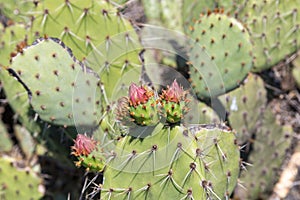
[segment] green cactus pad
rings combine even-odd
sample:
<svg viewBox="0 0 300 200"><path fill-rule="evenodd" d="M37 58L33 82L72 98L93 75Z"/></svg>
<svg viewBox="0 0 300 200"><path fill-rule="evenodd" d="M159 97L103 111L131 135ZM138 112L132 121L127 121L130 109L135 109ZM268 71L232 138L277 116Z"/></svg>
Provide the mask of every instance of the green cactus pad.
<svg viewBox="0 0 300 200"><path fill-rule="evenodd" d="M15 125L14 128L14 133L18 141L19 146L21 151L25 154L26 158L30 159L31 158L36 154L42 155L46 152L46 148L39 144L37 142L31 134L26 128L19 125Z"/></svg>
<svg viewBox="0 0 300 200"><path fill-rule="evenodd" d="M199 102L198 104L199 112L199 121L196 123L203 124L216 124L220 123L220 120L217 114L212 108L208 106L204 103L203 102Z"/></svg>
<svg viewBox="0 0 300 200"><path fill-rule="evenodd" d="M205 0L201 1L195 0L186 0L184 1L183 2L182 9L182 13L183 23L184 21L185 32L189 32L189 26L192 26L197 19L198 19L202 12L203 13L207 13L208 10L213 10L215 5L215 2L212 0Z"/></svg>
<svg viewBox="0 0 300 200"><path fill-rule="evenodd" d="M31 20L30 19L28 15L28 12L32 11L35 6L35 2L37 3L38 1L29 0L31 1L25 0L0 0L0 8L1 12L4 16L8 18L8 20L13 20L7 23L23 22L27 22Z"/></svg>
<svg viewBox="0 0 300 200"><path fill-rule="evenodd" d="M165 28L169 28L173 30L182 31L182 17L179 15L183 1L181 0L177 0L173 1L169 0L163 0L159 1L153 0L142 0L145 11L145 14L147 18L147 23L151 24L164 26Z"/></svg>
<svg viewBox="0 0 300 200"><path fill-rule="evenodd" d="M253 51L254 65L252 71L257 72L267 69L285 58L299 49L300 45L298 41L300 41L300 30L299 26L300 22L299 6L300 0L289 0L281 1L271 0L267 1L249 0L242 12L238 16L247 26L251 35L251 39L254 45Z"/></svg>
<svg viewBox="0 0 300 200"><path fill-rule="evenodd" d="M71 51L58 40L50 39L40 39L33 45L25 49L13 59L10 72L19 79L19 80L28 91L33 109L38 113L41 119L59 125L96 126L101 116L100 104L101 100L101 96L98 82L99 78L88 68L87 68L73 57Z"/></svg>
<svg viewBox="0 0 300 200"><path fill-rule="evenodd" d="M253 147L253 151L250 156L248 161L251 165L241 174L240 180L243 186L239 186L236 190L236 196L242 199L258 199L259 196L263 199L267 199L264 195L268 194L272 191L275 184L279 176L278 177L277 173L284 160L286 155L286 151L289 149L291 144L293 131L291 126L287 125L279 125L272 111L270 105L266 110L264 114L263 119L256 132L256 136Z"/></svg>
<svg viewBox="0 0 300 200"><path fill-rule="evenodd" d="M237 2L236 0L221 0L223 1L217 0L200 0L202 1L196 0L184 0L182 3L182 9L181 7L182 14L182 18L184 25L184 31L188 33L189 26L193 25L194 21L198 19L201 14L205 14L211 12L218 12L223 13L221 12L227 13L231 13L235 11L239 6L240 8L241 1Z"/></svg>
<svg viewBox="0 0 300 200"><path fill-rule="evenodd" d="M19 169L14 166L14 159L6 157L1 157L0 160L0 199L32 199L36 200L40 199L43 195L41 190L41 179L34 173L29 169Z"/></svg>
<svg viewBox="0 0 300 200"><path fill-rule="evenodd" d="M190 199L201 199L205 197L204 189L200 185L204 177L203 173L204 169L199 160L195 159L197 157L196 152L196 146L188 136L183 134L184 129L182 127L166 128L161 130L162 125L158 125L158 130L152 135L142 139L135 139L132 137L121 138L116 147L115 155L108 164L104 174L105 174L104 184L102 189L101 196L104 199L179 199L183 198Z"/></svg>
<svg viewBox="0 0 300 200"><path fill-rule="evenodd" d="M1 68L0 73L0 78L3 84L3 89L7 99L10 105L16 114L16 119L20 120L25 127L29 130L33 132L39 132L40 130L38 126L37 122L35 122L33 113L29 103L26 89L13 77L9 75L8 71L4 69L10 64L11 57L16 55L20 51L27 45L27 31L24 25L20 24L15 24L17 25L10 26L3 29L3 34L1 38L0 37L1 42L0 49L0 64Z"/></svg>
<svg viewBox="0 0 300 200"><path fill-rule="evenodd" d="M101 77L101 82L105 85L104 89L108 98L110 98L115 88L116 84L125 73L132 69L139 70L140 63L138 55L141 48L138 37L130 23L107 1L103 0L98 1L88 0L78 0L70 2L62 0L58 1L44 0L37 7L34 13L34 19L31 30L32 34L38 35L38 37L43 37L45 33L50 37L56 37L63 41L67 46L71 48L75 57L82 61L86 61L91 68Z"/></svg>
<svg viewBox="0 0 300 200"><path fill-rule="evenodd" d="M226 109L228 116L229 122L232 128L237 131L237 139L239 144L241 145L250 140L252 136L256 129L257 122L262 119L262 114L266 106L267 100L266 91L263 80L258 76L253 74L249 74L243 85L237 89L219 97L219 98Z"/></svg>
<svg viewBox="0 0 300 200"><path fill-rule="evenodd" d="M235 138L234 134L226 129L217 127L213 125L209 126L197 126L188 130L182 127L176 126L172 128L166 128L161 129L162 125L158 125L157 129L153 131L153 135L150 135L144 138L135 138L128 136L119 139L115 150L111 155L104 174L105 177L101 195L104 199L122 199L126 198L131 199L195 199L204 200L208 198L215 199L225 199L232 191L236 183L239 172L239 149L235 142Z"/></svg>
<svg viewBox="0 0 300 200"><path fill-rule="evenodd" d="M218 14L212 14L203 16L197 21L195 23L191 30L190 34L193 39L190 43L189 57L190 63L190 75L192 87L194 88L196 94L200 99L212 97L222 94L239 86L250 70L252 66L252 58L250 54L252 50L252 46L250 42L250 37L246 29L237 20L226 15Z"/></svg>
<svg viewBox="0 0 300 200"><path fill-rule="evenodd" d="M27 40L28 38L27 33L26 26L22 24L16 24L5 28L1 27L1 32L0 43L1 41L0 48L0 65L3 66L8 66L10 63L11 57L13 56L24 47L27 45Z"/></svg>
<svg viewBox="0 0 300 200"><path fill-rule="evenodd" d="M7 152L11 150L13 146L13 144L10 138L10 136L7 131L5 126L1 120L0 122L0 153L3 152Z"/></svg>
<svg viewBox="0 0 300 200"><path fill-rule="evenodd" d="M196 138L201 159L205 167L206 179L207 183L211 185L212 191L207 191L211 193L212 199L229 199L230 195L235 187L238 179L240 168L239 159L240 161L240 156L239 147L236 142L235 133L227 128L229 127L219 125L219 126L202 125L191 130L193 131Z"/></svg>
<svg viewBox="0 0 300 200"><path fill-rule="evenodd" d="M298 88L300 88L300 57L296 58L293 62L293 67L292 74Z"/></svg>
<svg viewBox="0 0 300 200"><path fill-rule="evenodd" d="M31 120L29 114L31 110L30 106L26 89L17 81L14 77L10 76L8 71L4 69L0 69L0 79L2 79L4 92L9 103L13 110L16 114L16 117L24 124L29 127L32 127L31 131L37 128L32 128L35 126L32 118Z"/></svg>

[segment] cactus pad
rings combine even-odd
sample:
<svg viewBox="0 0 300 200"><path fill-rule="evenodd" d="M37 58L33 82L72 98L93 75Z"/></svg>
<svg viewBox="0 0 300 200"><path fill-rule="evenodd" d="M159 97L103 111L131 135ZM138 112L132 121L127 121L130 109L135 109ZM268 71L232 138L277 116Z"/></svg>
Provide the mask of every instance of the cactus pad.
<svg viewBox="0 0 300 200"><path fill-rule="evenodd" d="M0 199L32 199L36 200L40 199L43 195L41 191L38 191L41 189L40 185L42 180L35 174L31 170L19 169L14 166L14 161L12 158L2 157L0 159Z"/></svg>
<svg viewBox="0 0 300 200"><path fill-rule="evenodd" d="M70 50L59 40L50 38L37 40L35 44L25 49L13 59L10 71L14 76L18 77L19 80L28 91L32 107L39 115L41 119L60 125L96 126L101 115L100 106L101 98L99 86L99 79L96 74L75 59Z"/></svg>
<svg viewBox="0 0 300 200"><path fill-rule="evenodd" d="M287 56L295 52L299 49L300 33L299 34L300 28L299 0L287 0L283 1L271 0L265 1L249 0L239 17L247 26L251 35L251 39L254 45L253 53L254 59L254 64L253 71L258 72L269 68L283 59Z"/></svg>
<svg viewBox="0 0 300 200"><path fill-rule="evenodd" d="M121 138L116 147L115 156L111 161L105 172L105 179L101 194L104 199L137 199L141 198L146 199L179 199L184 198L188 199L205 196L204 190L199 184L204 178L203 173L204 169L200 162L196 159L196 146L188 136L183 134L183 127L175 127L172 129L167 128L157 132L152 135L141 140L129 137ZM161 125L158 125L158 130L161 130Z"/></svg>
<svg viewBox="0 0 300 200"><path fill-rule="evenodd" d="M252 58L250 54L252 50L252 46L250 42L250 37L246 29L236 19L220 14L204 15L197 20L191 30L190 34L193 39L190 43L191 49L189 50L190 70L190 75L192 87L194 88L196 95L200 98L207 98L219 95L235 88L242 82L252 67Z"/></svg>
<svg viewBox="0 0 300 200"><path fill-rule="evenodd" d="M256 136L253 147L253 151L250 156L248 162L252 165L248 167L247 166L247 170L243 172L240 179L243 187L239 186L236 190L236 194L239 198L244 199L256 199L259 197L266 199L263 195L271 191L278 178L276 174L280 168L285 158L286 152L289 147L290 147L292 139L292 127L288 125L279 125L274 115L271 110L270 105L266 110L260 124L257 129ZM246 188L247 190L243 189Z"/></svg>
<svg viewBox="0 0 300 200"><path fill-rule="evenodd" d="M198 104L199 114L199 121L196 123L203 124L216 124L220 122L220 120L217 114L212 108L208 106L204 103L203 102L199 102Z"/></svg>
<svg viewBox="0 0 300 200"><path fill-rule="evenodd" d="M86 60L88 64L101 78L102 83L105 85L105 91L108 98L110 98L115 88L116 84L126 72L139 66L139 59L138 54L141 49L137 35L130 24L109 2L104 0L96 1L91 0L61 1L43 0L36 8L33 14L34 18L31 29L31 33L38 35L33 37L43 37L45 33L50 37L54 37L58 38L65 43L68 47L72 49L73 53L78 60L82 61ZM112 74L115 76L110 76Z"/></svg>
<svg viewBox="0 0 300 200"><path fill-rule="evenodd" d="M239 171L239 148L234 142L234 134L230 131L212 126L192 128L190 131L182 127L176 126L172 128L162 128L159 124L156 130L153 134L141 139L126 136L118 141L117 145L104 174L105 178L101 194L104 199L137 199L141 198L146 199L205 199L225 199L226 194L230 195L235 185Z"/></svg>
<svg viewBox="0 0 300 200"><path fill-rule="evenodd" d="M229 197L236 185L239 174L240 168L239 162L240 158L239 147L236 142L235 136L234 132L229 130L228 127L219 125L219 126L202 125L198 127L193 128L192 131L195 135L198 146L199 154L203 164L205 166L206 180L208 184L212 189L212 191L207 190L208 193L210 191L212 199L229 199Z"/></svg>
<svg viewBox="0 0 300 200"><path fill-rule="evenodd" d="M229 122L232 128L237 131L237 135L238 143L241 145L250 140L252 136L256 129L257 122L262 119L262 114L266 106L267 100L266 92L263 81L259 76L253 74L249 74L243 85L237 89L219 97L219 98L225 107L228 114Z"/></svg>
<svg viewBox="0 0 300 200"><path fill-rule="evenodd" d="M10 137L10 136L7 131L5 126L1 120L0 122L0 152L7 152L11 150L13 146L12 140L11 142Z"/></svg>

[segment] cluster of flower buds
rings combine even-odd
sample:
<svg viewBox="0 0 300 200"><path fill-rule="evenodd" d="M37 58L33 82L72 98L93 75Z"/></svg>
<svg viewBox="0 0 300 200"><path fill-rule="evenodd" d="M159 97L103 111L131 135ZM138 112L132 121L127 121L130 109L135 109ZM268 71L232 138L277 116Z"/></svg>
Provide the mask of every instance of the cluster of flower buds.
<svg viewBox="0 0 300 200"><path fill-rule="evenodd" d="M103 171L104 167L104 158L99 151L100 150L101 152L101 149L97 148L97 143L94 139L82 134L78 134L76 139L74 141L74 146L72 146L72 152L71 154L77 157L79 161L75 162L77 167L84 166L89 172L89 170L97 172L102 171Z"/></svg>
<svg viewBox="0 0 300 200"><path fill-rule="evenodd" d="M161 96L160 95L161 107L163 108L164 112L163 112L167 122L172 123L176 123L180 122L183 117L188 111L187 105L189 101L187 98L187 92L183 90L183 88L179 86L176 80L175 79L170 88L169 85L166 90L163 90Z"/></svg>
<svg viewBox="0 0 300 200"><path fill-rule="evenodd" d="M129 88L129 97L124 97L119 99L117 108L116 112L117 116L117 119L123 123L123 125L127 125L129 122L133 122L138 125L149 126L154 126L164 118L167 123L172 124L180 122L183 118L184 114L188 111L187 106L188 101L187 98L187 92L182 89L179 85L175 79L171 86L168 86L166 90L163 90L161 95L156 97L155 92L151 89L145 86L137 86L136 84L132 83Z"/></svg>

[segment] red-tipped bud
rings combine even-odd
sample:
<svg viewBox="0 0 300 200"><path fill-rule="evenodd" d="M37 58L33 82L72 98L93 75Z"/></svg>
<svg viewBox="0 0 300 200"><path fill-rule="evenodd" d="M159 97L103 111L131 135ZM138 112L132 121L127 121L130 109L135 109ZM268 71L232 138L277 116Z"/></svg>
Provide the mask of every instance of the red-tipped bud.
<svg viewBox="0 0 300 200"><path fill-rule="evenodd" d="M146 103L148 101L149 97L153 96L149 91L142 86L138 87L136 84L132 83L129 88L129 95L130 105L132 106L136 106L142 103Z"/></svg>
<svg viewBox="0 0 300 200"><path fill-rule="evenodd" d="M164 90L162 96L163 99L167 101L172 102L179 103L185 95L185 92L182 87L179 86L176 80L177 79L175 79L170 88L169 86L167 89L168 90Z"/></svg>
<svg viewBox="0 0 300 200"><path fill-rule="evenodd" d="M93 139L81 134L78 134L76 140L74 140L74 146L72 146L72 150L73 150L72 154L76 156L83 156L81 155L88 156L96 147L96 143L98 143L94 140Z"/></svg>

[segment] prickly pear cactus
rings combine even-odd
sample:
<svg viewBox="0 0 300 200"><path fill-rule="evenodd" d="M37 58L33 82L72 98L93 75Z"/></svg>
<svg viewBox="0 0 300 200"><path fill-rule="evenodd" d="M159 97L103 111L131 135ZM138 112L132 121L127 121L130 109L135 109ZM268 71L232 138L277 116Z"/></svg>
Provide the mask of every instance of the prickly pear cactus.
<svg viewBox="0 0 300 200"><path fill-rule="evenodd" d="M39 115L41 119L55 124L69 126L96 126L101 115L100 102L101 104L101 96L99 86L99 78L95 73L74 58L71 51L60 40L49 38L43 39L42 37L31 46L25 49L14 58L9 72L13 74L25 88L27 90L32 107Z"/></svg>
<svg viewBox="0 0 300 200"><path fill-rule="evenodd" d="M101 198L106 199L185 199L224 199L228 198L236 184L239 171L239 148L235 140L235 134L225 126L207 125L202 126L197 124L189 128L182 125L185 115L179 118L180 120L175 123L171 120L162 120L155 126L143 124L133 118L136 115L131 115L130 106L143 104L148 101L147 90L142 86L138 88L136 84L132 83L129 90L129 100L125 101L121 100L116 108L118 119L121 123L119 125L124 128L128 128L126 132L108 141L104 139L98 144L92 139L85 136L78 136L73 147L73 154L79 159L78 166L84 166L89 170L100 171L95 167L105 164L104 171L104 181L101 187ZM175 80L171 86L169 86L158 95L158 102L163 100L175 103L184 100L186 91L183 90ZM161 110L166 111L170 106L165 103L160 103ZM132 123L137 126L132 128L128 122L122 123L125 120L129 121L130 117ZM157 112L162 119L166 116L164 112ZM107 135L103 134L101 138L107 138ZM102 159L97 158L102 154ZM172 109L180 109L174 106ZM93 160L87 158L92 156Z"/></svg>
<svg viewBox="0 0 300 200"><path fill-rule="evenodd" d="M212 14L200 17L191 28L190 34L193 39L190 45L189 55L190 67L190 74L191 84L195 91L196 95L200 98L208 98L217 96L238 87L252 67L252 58L250 54L252 50L249 34L242 24L235 19L225 15L212 13Z"/></svg>
<svg viewBox="0 0 300 200"><path fill-rule="evenodd" d="M39 199L43 196L43 193L41 183L41 179L33 172L29 169L21 169L16 167L15 162L12 158L6 157L0 157L0 185L1 183L0 192L0 199Z"/></svg>
<svg viewBox="0 0 300 200"><path fill-rule="evenodd" d="M250 140L252 136L256 129L257 123L259 121L262 119L262 113L263 113L267 103L266 90L265 91L263 80L258 76L254 74L249 74L243 85L242 84L239 88L219 97L222 103L225 107L228 114L229 123L234 130L236 130L237 134L238 143L241 145Z"/></svg>
<svg viewBox="0 0 300 200"><path fill-rule="evenodd" d="M299 11L299 0L288 0L284 1L272 0L265 1L249 0L246 5L238 17L244 22L249 30L254 47L253 50L254 64L253 71L258 72L269 68L283 59L287 56L297 51L299 47L299 42L300 38L299 29L300 18Z"/></svg>
<svg viewBox="0 0 300 200"><path fill-rule="evenodd" d="M251 165L242 173L240 179L242 186L237 187L235 195L241 199L256 199L260 198L265 199L267 194L270 193L278 178L277 174L285 158L286 152L291 144L293 131L291 126L287 125L279 125L269 105L266 110L260 123L257 127L257 130L255 134L255 138L253 146L253 151L250 156L248 161ZM244 189L246 187L247 191Z"/></svg>

